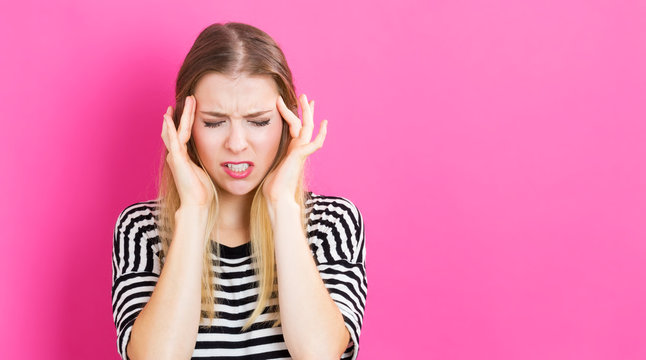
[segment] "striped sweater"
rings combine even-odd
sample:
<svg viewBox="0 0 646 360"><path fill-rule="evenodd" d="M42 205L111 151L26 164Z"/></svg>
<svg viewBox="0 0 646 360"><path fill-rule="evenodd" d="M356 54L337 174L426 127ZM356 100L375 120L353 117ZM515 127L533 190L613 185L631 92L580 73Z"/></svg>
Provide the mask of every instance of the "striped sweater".
<svg viewBox="0 0 646 360"><path fill-rule="evenodd" d="M222 291L215 291L217 318L209 323L202 317L192 359L291 359L283 338L281 325L273 328L268 320L276 318L273 311L278 299L272 298L265 309L250 328L241 333L242 326L255 308L258 291L258 279L253 270L250 255L250 242L236 247L229 247L218 243L220 250L220 266L211 268ZM320 275L331 297L340 310L350 335L350 341L341 359L356 359L367 294L365 233L362 216L356 206L347 198L314 194L310 191L306 206L308 222L307 229L307 240ZM122 359L128 359L126 349L134 321L149 299L160 275L164 258L160 259L161 244L156 225L159 208L157 200L136 202L126 207L119 215L114 230L112 260L112 307L117 339L117 350ZM216 260L215 251L210 256Z"/></svg>

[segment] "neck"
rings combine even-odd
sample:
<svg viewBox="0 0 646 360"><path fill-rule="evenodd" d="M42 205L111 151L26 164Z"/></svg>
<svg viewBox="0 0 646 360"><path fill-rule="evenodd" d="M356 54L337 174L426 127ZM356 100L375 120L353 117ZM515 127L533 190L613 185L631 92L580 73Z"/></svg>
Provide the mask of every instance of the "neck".
<svg viewBox="0 0 646 360"><path fill-rule="evenodd" d="M244 230L248 229L250 221L250 211L255 191L252 191L245 195L234 195L220 191L219 202L219 215L217 221L217 225L220 229L233 230Z"/></svg>

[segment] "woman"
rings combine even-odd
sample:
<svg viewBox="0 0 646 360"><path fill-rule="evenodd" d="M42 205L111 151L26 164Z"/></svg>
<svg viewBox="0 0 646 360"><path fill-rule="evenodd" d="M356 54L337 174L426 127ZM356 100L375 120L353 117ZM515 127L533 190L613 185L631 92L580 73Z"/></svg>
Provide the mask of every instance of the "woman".
<svg viewBox="0 0 646 360"><path fill-rule="evenodd" d="M314 101L308 102L304 94L296 98L292 77L283 53L273 39L257 28L240 23L212 24L202 31L187 55L177 77L175 110L170 105L164 116L161 135L166 148L163 158L158 199L133 203L120 213L114 230L112 301L118 351L123 359L181 359L196 358L259 359L356 359L367 293L363 219L357 207L347 198L313 194L304 187L304 167L307 157L323 145L328 122L324 120L316 137L312 142ZM302 121L298 116L297 100L302 106Z"/></svg>

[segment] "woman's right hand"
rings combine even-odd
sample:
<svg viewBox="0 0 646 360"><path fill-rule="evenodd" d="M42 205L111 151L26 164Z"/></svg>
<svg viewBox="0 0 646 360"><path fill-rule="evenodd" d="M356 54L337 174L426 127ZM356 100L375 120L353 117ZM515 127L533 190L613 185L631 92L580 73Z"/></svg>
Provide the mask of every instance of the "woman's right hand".
<svg viewBox="0 0 646 360"><path fill-rule="evenodd" d="M176 130L172 117L173 111L172 106L169 106L164 116L163 126L161 135L168 152L166 159L171 170L181 201L181 207L196 207L204 209L208 209L214 197L214 195L209 176L203 169L192 161L189 156L187 150L187 143L190 138L195 115L196 101L194 96L188 96L185 100L185 102L179 125L179 129Z"/></svg>

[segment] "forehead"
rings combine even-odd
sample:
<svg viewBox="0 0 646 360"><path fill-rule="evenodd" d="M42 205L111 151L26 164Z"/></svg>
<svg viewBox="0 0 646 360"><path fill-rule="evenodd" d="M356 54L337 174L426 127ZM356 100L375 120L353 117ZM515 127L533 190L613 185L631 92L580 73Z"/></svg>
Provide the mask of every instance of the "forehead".
<svg viewBox="0 0 646 360"><path fill-rule="evenodd" d="M252 76L244 75L234 78L218 73L213 72L205 75L198 81L195 90L195 94L198 109L206 111L215 111L234 115L238 115L268 109L275 107L275 103L278 96L277 86L272 78L268 76Z"/></svg>

